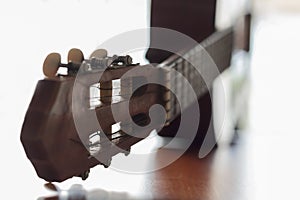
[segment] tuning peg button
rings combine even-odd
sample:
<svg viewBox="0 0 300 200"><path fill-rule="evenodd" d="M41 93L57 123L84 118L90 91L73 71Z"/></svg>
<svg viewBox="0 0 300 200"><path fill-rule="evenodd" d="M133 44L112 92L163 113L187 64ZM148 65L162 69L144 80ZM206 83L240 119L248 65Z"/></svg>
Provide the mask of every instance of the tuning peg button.
<svg viewBox="0 0 300 200"><path fill-rule="evenodd" d="M55 77L56 74L60 66L61 62L61 55L57 53L50 53L46 58L43 64L43 72L46 77Z"/></svg>
<svg viewBox="0 0 300 200"><path fill-rule="evenodd" d="M90 56L90 60L92 58L97 58L98 59L107 57L108 53L107 50L103 49L99 49L95 50Z"/></svg>
<svg viewBox="0 0 300 200"><path fill-rule="evenodd" d="M71 62L80 63L84 60L84 56L81 50L76 48L72 48L68 53L68 62Z"/></svg>

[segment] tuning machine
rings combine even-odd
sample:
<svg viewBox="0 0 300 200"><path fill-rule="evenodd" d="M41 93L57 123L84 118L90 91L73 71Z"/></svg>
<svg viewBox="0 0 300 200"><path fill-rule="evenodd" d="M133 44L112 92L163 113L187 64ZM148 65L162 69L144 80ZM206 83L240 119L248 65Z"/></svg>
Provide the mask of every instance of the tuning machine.
<svg viewBox="0 0 300 200"><path fill-rule="evenodd" d="M104 65L106 67L110 67L114 68L123 66L127 66L132 65L132 58L128 55L124 56L120 56L114 55L111 57L109 57L107 51L104 49L97 49L91 54L90 58L92 66L100 66Z"/></svg>
<svg viewBox="0 0 300 200"><path fill-rule="evenodd" d="M82 51L78 49L74 48L68 52L68 64L61 63L61 55L57 53L52 53L47 56L44 62L43 67L43 72L45 76L51 78L51 77L55 77L59 68L61 67L69 69L68 70L68 75L71 75L76 74L79 69L84 58Z"/></svg>
<svg viewBox="0 0 300 200"><path fill-rule="evenodd" d="M113 60L111 64L113 66L125 66L132 65L132 58L128 55L124 56L117 56L113 57Z"/></svg>
<svg viewBox="0 0 300 200"><path fill-rule="evenodd" d="M90 58L85 60L82 51L78 49L74 48L69 51L68 56L68 64L61 63L61 55L57 53L52 53L47 56L44 62L43 67L43 72L45 76L50 78L55 77L60 67L67 68L69 76L76 75L81 66L83 67L83 71L88 71L100 69L113 68L113 69L125 66L132 66L132 59L129 55L123 56L119 56L115 55L111 57L107 56L107 51L104 49L97 49L91 54ZM137 65L139 64L134 64Z"/></svg>

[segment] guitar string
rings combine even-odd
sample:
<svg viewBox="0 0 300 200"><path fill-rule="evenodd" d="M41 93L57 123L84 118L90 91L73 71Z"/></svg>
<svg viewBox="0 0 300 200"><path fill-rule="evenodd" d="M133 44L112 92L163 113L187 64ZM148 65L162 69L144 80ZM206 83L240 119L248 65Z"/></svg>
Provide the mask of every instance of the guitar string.
<svg viewBox="0 0 300 200"><path fill-rule="evenodd" d="M113 141L123 138L128 137L130 136L123 131L121 130L115 132L110 134L105 134L108 136L112 136L118 134L122 134L116 137L112 138L111 138L107 140L100 142L102 141L96 141L98 142L89 145L89 148L91 148L104 144L104 143L109 141ZM172 114L171 119L170 117L169 121L175 118L178 114L179 113L174 113L176 114ZM170 111L171 111L175 110L175 106L179 103L175 103L174 109L170 109ZM145 120L146 119L141 119L135 122L140 122ZM100 136L101 133L96 134ZM120 140L119 142L121 142Z"/></svg>
<svg viewBox="0 0 300 200"><path fill-rule="evenodd" d="M147 121L146 120L144 117L140 117L137 119L135 119L135 123L139 123L143 121ZM99 135L100 137L101 131L97 131L97 132L90 135L90 137L93 137ZM122 123L121 126L127 126L132 124L129 122L125 123ZM118 132L118 131L115 132L107 134L103 133L103 134L108 135L112 135Z"/></svg>
<svg viewBox="0 0 300 200"><path fill-rule="evenodd" d="M176 75L171 77L169 81L170 82L174 81L175 80L180 76L191 77L191 72L190 70L186 70L184 69L180 72L179 72L177 68L177 70L175 70L182 74L180 75ZM94 97L90 98L90 100L94 99L101 100L101 98L105 98L122 97L127 97L131 95L133 95L129 93L127 94L123 94L107 96L102 96ZM106 89L108 90L121 89L126 86L127 87L128 85L121 84L120 87L114 87L111 89ZM106 134L106 135L111 136L115 134L120 134L125 133L120 130L110 134ZM123 135L110 139L111 141L114 140L121 138L122 138L127 135ZM96 86L90 86L93 88L99 89L99 91L103 90L103 88ZM177 88L181 87L181 82L176 82L176 86ZM90 147L96 146L101 144L101 142L100 141L98 145L98 143L93 143ZM182 67L187 63L182 63L180 67ZM95 135L99 135L102 133L99 133L92 136L93 137L97 136ZM174 66L174 68L179 66L178 65L178 64ZM177 104L178 103L175 103L175 107ZM175 109L171 109L169 110L173 110ZM143 119L139 120L142 121ZM195 78L194 76L193 79ZM187 74L188 73L190 74Z"/></svg>
<svg viewBox="0 0 300 200"><path fill-rule="evenodd" d="M88 145L88 147L93 147L99 145L100 145L106 142L111 141L122 138L128 136L130 136L124 132L125 131L119 130L118 131L111 133L107 134L99 132L101 131L96 131L98 132L90 135L90 139L97 136L100 136L100 140L101 140L101 133L102 134L104 134L106 136L112 136L117 134L121 134L122 135L109 139L108 137L107 140L101 142L98 141L94 143ZM135 123L137 123L142 122L147 120L145 118L141 118L135 121ZM126 123L128 124L124 124L124 126L131 125L131 123ZM132 137L134 137L133 135Z"/></svg>
<svg viewBox="0 0 300 200"><path fill-rule="evenodd" d="M185 74L184 70L186 69L184 69L180 71L178 70L176 70L177 72L181 74L182 75L176 75L171 78L177 78L179 76L189 77L191 74L192 73L188 74ZM113 89L121 89L122 87L126 87L130 85L128 84L122 84L122 80L121 82L120 87L107 88L107 90L108 90ZM100 87L96 86L93 86L93 85L89 87L93 88L102 89L106 90L106 89L105 88L101 88L101 86ZM173 68L178 67L178 65L175 65L170 68ZM189 67L187 66L183 66L185 65L181 64L182 66L180 67ZM135 78L134 76L133 78ZM116 80L118 80L117 78ZM120 78L119 80L121 80ZM101 83L99 84L101 85ZM190 73L190 70L189 71Z"/></svg>
<svg viewBox="0 0 300 200"><path fill-rule="evenodd" d="M101 98L108 98L119 97L132 95L132 93L129 93L127 94L112 95L108 96L103 96L89 97L88 99L92 100L97 99L97 100L101 100ZM177 84L176 82L177 86L176 88L180 88L181 86L181 82L177 82ZM110 90L119 89L123 89L120 87L115 87L117 88L107 89L103 89L106 90ZM95 86L91 86L91 87L99 89L99 91L104 90L100 88ZM180 76L181 78L181 75L177 75L171 78L174 79L175 79ZM180 86L177 85L180 84Z"/></svg>
<svg viewBox="0 0 300 200"><path fill-rule="evenodd" d="M177 105L179 104L177 99L176 101L176 99L173 101L170 99L166 101L165 102L165 103L170 102L172 102L172 105L174 105L170 108L172 109L166 109L166 112L169 113L170 116L171 114L170 119L171 119L175 117L182 111L179 110L181 109L177 108ZM95 99L101 101L101 98L109 98L120 97L124 96L122 97L127 97L131 95L132 94L125 94L121 95L106 96L98 97L100 96L91 98L89 99L91 100ZM178 88L182 87L177 85L179 84L177 84L176 88ZM183 96L181 96L181 98L186 98ZM124 102L122 101L118 101L118 103L120 102ZM176 77L180 76L181 75L177 75ZM177 110L180 111L180 112L177 112ZM183 101L188 101L186 100L185 100ZM112 102L114 101L113 99ZM174 112L175 110L175 114Z"/></svg>
<svg viewBox="0 0 300 200"><path fill-rule="evenodd" d="M99 96L87 98L88 99L93 100L97 99L95 100L101 100L101 98L110 98L117 97L121 97L125 96L123 97L132 96L132 93L128 93L126 94L121 94L109 96ZM158 92L152 91L145 93L148 94L156 93Z"/></svg>

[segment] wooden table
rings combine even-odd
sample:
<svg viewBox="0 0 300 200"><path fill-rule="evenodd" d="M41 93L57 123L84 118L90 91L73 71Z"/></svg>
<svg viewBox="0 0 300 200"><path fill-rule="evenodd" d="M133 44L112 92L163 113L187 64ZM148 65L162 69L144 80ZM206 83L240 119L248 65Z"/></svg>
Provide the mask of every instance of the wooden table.
<svg viewBox="0 0 300 200"><path fill-rule="evenodd" d="M78 182L84 186L90 192L98 195L99 199L194 199L217 200L266 199L281 199L282 195L289 192L288 186L273 178L282 175L282 164L275 156L283 150L278 148L278 143L287 140L283 138L271 135L261 135L250 133L242 133L235 145L221 144L210 155L203 159L197 157L197 150L193 149L186 153L176 161L169 166L155 172L136 175L117 172L113 170L97 167L92 170L90 178L84 182L80 182L79 179L72 179L60 185L61 187ZM156 161L151 165L156 165L159 160L163 158L158 155ZM288 174L297 174L294 167ZM277 188L281 188L281 190L273 190ZM173 150L164 150L172 152Z"/></svg>

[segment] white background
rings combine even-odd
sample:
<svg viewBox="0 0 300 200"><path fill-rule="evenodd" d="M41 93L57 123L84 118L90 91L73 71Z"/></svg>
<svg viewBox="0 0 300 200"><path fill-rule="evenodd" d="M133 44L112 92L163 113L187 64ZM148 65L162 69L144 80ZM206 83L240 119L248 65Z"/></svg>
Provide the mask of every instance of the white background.
<svg viewBox="0 0 300 200"><path fill-rule="evenodd" d="M37 82L44 77L42 73L42 65L45 57L52 52L57 52L61 54L63 63L67 60L67 53L69 49L74 47L79 48L88 56L96 47L106 40L120 33L139 28L144 28L148 26L149 0L36 0L9 0L0 2L0 54L1 62L0 66L1 72L0 83L0 131L1 137L0 142L1 174L1 197L7 199L34 199L45 194L47 190L43 188L44 181L38 178L31 164L27 158L20 141L20 133L23 120ZM87 188L89 184L93 187L100 186L94 183L99 183L101 188L112 187L117 191L124 191L131 185L127 183L128 176L120 174L121 184L114 180L109 180L110 173L118 173L106 170L106 177L96 175L84 184ZM64 183L61 187L66 188L75 183L81 183L81 179L77 179ZM135 176L134 181L130 184L139 184L139 177Z"/></svg>

